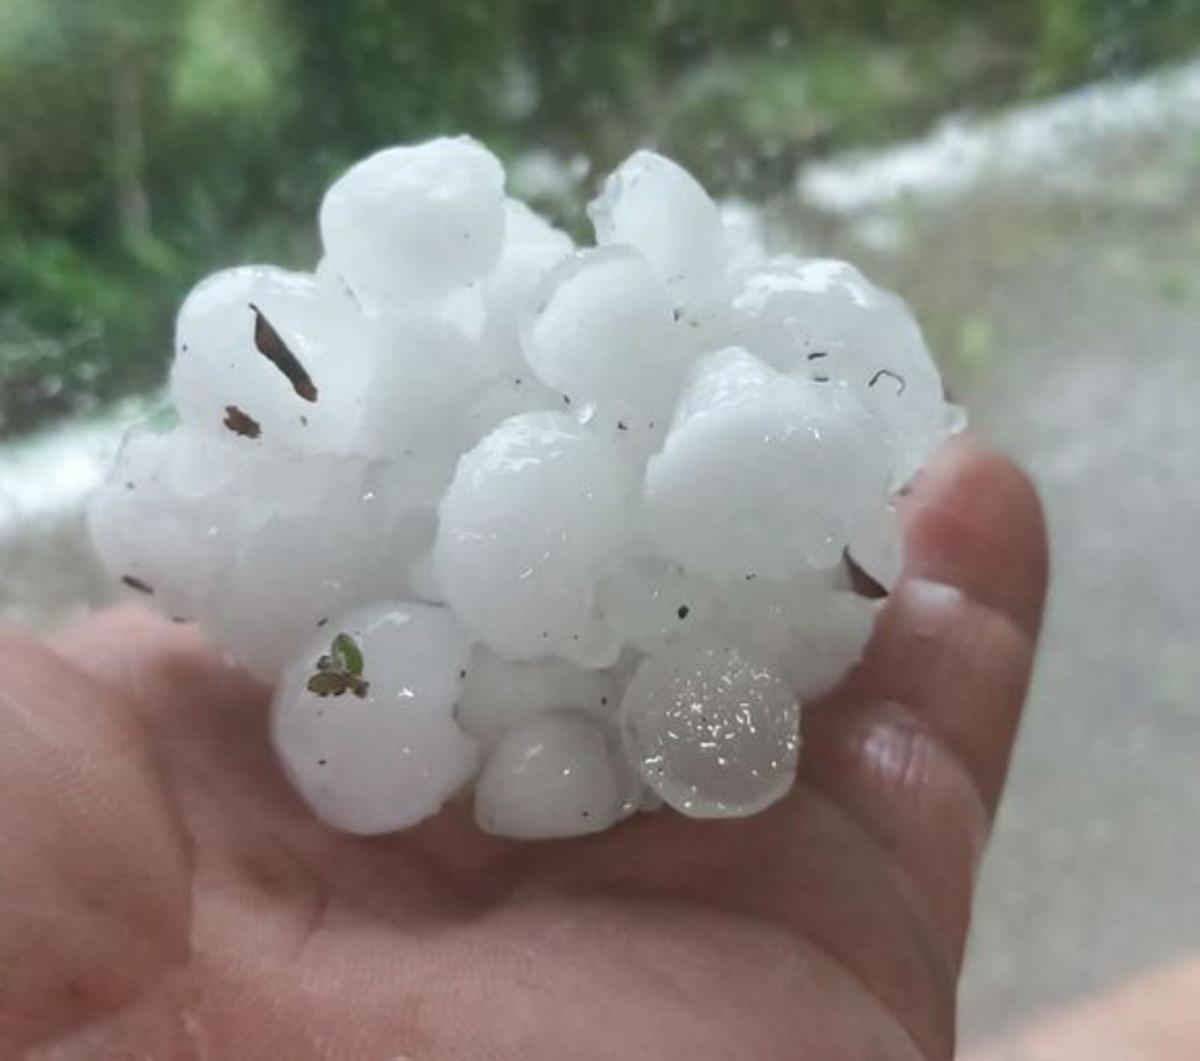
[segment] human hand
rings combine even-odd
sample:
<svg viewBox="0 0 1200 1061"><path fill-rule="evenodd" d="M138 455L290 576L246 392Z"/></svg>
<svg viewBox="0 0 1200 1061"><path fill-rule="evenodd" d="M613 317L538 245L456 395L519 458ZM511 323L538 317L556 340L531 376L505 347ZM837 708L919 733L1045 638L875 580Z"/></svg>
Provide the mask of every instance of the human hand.
<svg viewBox="0 0 1200 1061"><path fill-rule="evenodd" d="M1007 461L960 440L922 474L907 502L907 572L883 612L863 663L829 699L806 709L799 781L786 799L758 817L728 822L689 821L669 813L641 816L597 837L524 846L479 834L461 805L399 836L365 839L334 833L314 820L286 785L267 744L267 693L207 649L198 633L128 608L100 615L44 647L20 636L0 638L0 1055L55 1058L516 1060L810 1058L826 1061L939 1061L953 1056L955 995L976 869L997 804L1032 662L1047 575L1041 508L1025 478Z"/></svg>

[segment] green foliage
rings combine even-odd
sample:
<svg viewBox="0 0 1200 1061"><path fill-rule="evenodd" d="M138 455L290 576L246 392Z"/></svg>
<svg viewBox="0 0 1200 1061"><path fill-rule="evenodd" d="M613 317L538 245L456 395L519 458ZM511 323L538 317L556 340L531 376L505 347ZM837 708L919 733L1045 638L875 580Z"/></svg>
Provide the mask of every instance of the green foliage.
<svg viewBox="0 0 1200 1061"><path fill-rule="evenodd" d="M465 129L511 158L528 148L546 148L605 169L642 141L675 153L716 189L761 196L786 185L804 158L845 145L886 141L914 133L948 108L990 106L1189 53L1200 45L1200 0L995 0L968 5L952 0L607 0L443 0L1 0L0 5L0 436L27 428L42 418L161 381L169 355L171 318L180 296L200 275L224 264L262 259L307 266L317 254L313 220L321 189L346 163L383 144ZM565 219L579 218L571 197L553 204Z"/></svg>

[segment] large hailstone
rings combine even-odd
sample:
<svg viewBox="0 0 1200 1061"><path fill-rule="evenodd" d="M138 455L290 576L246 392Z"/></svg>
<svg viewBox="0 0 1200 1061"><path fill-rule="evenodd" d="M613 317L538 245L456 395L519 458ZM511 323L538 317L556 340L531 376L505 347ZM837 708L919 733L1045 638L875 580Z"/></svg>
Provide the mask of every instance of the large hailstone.
<svg viewBox="0 0 1200 1061"><path fill-rule="evenodd" d="M829 691L861 657L883 597L901 577L903 556L896 493L963 417L944 401L937 373L907 307L844 263L767 255L752 211L716 206L690 174L654 152L636 152L611 176L589 209L598 245L581 247L505 192L501 164L477 142L461 137L384 150L350 168L329 190L319 212L324 255L311 274L247 265L201 282L180 308L170 390L181 420L172 432L134 431L88 509L95 548L112 575L167 616L197 622L223 651L276 689L271 733L289 776L320 818L362 834L398 830L431 815L476 777L475 814L483 830L528 839L590 833L665 802L686 815L754 814L788 791L797 759L800 705Z"/></svg>
<svg viewBox="0 0 1200 1061"><path fill-rule="evenodd" d="M358 448L356 429L361 419L368 364L366 335L352 304L312 276L265 266L247 266L216 273L200 283L185 300L177 319L174 361L170 376L170 397L185 425L211 433L227 433L266 445L307 452L349 452Z"/></svg>
<svg viewBox="0 0 1200 1061"><path fill-rule="evenodd" d="M697 366L680 401L665 448L648 463L645 488L646 515L651 536L660 552L697 572L727 582L760 575L783 580L808 566L831 567L840 560L843 549L885 501L892 472L892 456L885 434L860 397L851 389L836 382L816 382L778 373L743 350L734 348L711 355Z"/></svg>
<svg viewBox="0 0 1200 1061"><path fill-rule="evenodd" d="M851 386L892 433L899 452L893 478L896 486L908 480L956 425L955 409L945 404L942 383L914 317L901 299L869 282L852 264L831 259L802 259L784 254L742 274L732 299L734 314L731 337L781 370L815 380L839 381Z"/></svg>
<svg viewBox="0 0 1200 1061"><path fill-rule="evenodd" d="M782 669L721 637L691 638L645 659L629 683L620 710L620 722L628 755L646 782L666 803L689 816L711 818L743 816L761 811L782 797L792 786L799 748L799 702Z"/></svg>
<svg viewBox="0 0 1200 1061"><path fill-rule="evenodd" d="M515 417L502 424L460 460L454 479L442 500L434 560L438 583L448 603L462 622L494 652L511 659L532 659L556 655L588 665L607 665L615 660L620 644L605 636L592 612L595 579L620 553L629 534L629 518L636 484L630 469L604 438L564 414L544 412Z"/></svg>
<svg viewBox="0 0 1200 1061"><path fill-rule="evenodd" d="M623 245L634 247L646 258L679 306L699 301L719 279L725 255L723 222L718 208L694 177L674 162L653 152L642 150L634 153L606 179L602 192L587 208L600 246Z"/></svg>
<svg viewBox="0 0 1200 1061"><path fill-rule="evenodd" d="M688 354L669 293L643 257L631 248L618 246L581 252L557 265L547 276L523 325L522 340L525 356L540 380L577 408L594 404L601 414L600 427L611 435L611 445L650 447L664 435L671 408L686 368Z"/></svg>
<svg viewBox="0 0 1200 1061"><path fill-rule="evenodd" d="M471 646L449 610L411 602L377 604L335 618L313 635L278 681L272 709L271 737L294 786L321 819L334 827L359 834L375 834L405 828L437 812L479 770L478 744L455 723L454 708ZM358 685L322 695L312 690L315 677L338 670L320 666L339 634L351 639L362 659Z"/></svg>
<svg viewBox="0 0 1200 1061"><path fill-rule="evenodd" d="M435 139L420 145L384 149L356 164L329 188L319 210L321 235L330 263L360 297L375 305L438 303L458 287L481 280L497 262L505 233L504 170L493 154L469 137Z"/></svg>
<svg viewBox="0 0 1200 1061"><path fill-rule="evenodd" d="M602 722L582 712L545 713L506 733L490 753L475 787L475 817L482 830L513 838L534 840L581 835L605 830L635 809L639 794L633 778Z"/></svg>
<svg viewBox="0 0 1200 1061"><path fill-rule="evenodd" d="M171 472L183 436L154 433L144 429L131 432L124 440L108 478L93 495L87 513L90 534L94 548L106 569L158 610L171 617L193 619L206 609L245 536L247 513L224 489L186 489Z"/></svg>

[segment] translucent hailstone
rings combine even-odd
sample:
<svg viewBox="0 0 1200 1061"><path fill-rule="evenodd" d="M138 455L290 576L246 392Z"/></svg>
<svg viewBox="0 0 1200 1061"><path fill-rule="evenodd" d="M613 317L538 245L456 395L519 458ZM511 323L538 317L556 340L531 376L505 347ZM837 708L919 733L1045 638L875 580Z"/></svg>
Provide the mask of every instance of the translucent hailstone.
<svg viewBox="0 0 1200 1061"><path fill-rule="evenodd" d="M642 651L657 651L703 624L716 608L716 589L709 582L689 573L680 565L656 556L638 556L630 559L600 581L597 593L597 606L605 624L628 645Z"/></svg>
<svg viewBox="0 0 1200 1061"><path fill-rule="evenodd" d="M312 276L265 266L249 266L222 271L201 282L185 300L176 322L176 351L170 377L170 397L185 425L212 433L228 433L246 445L265 444L308 452L346 452L354 448L366 379L365 336L352 303Z"/></svg>
<svg viewBox="0 0 1200 1061"><path fill-rule="evenodd" d="M126 436L109 476L89 499L87 515L92 544L107 571L143 596L147 604L172 617L193 619L201 612L218 589L244 538L248 515L229 494L216 489L205 492L186 491L174 480L171 464L180 446L181 434L160 434L137 428Z"/></svg>
<svg viewBox="0 0 1200 1061"><path fill-rule="evenodd" d="M819 383L778 374L743 350L731 348L709 356L695 367L663 450L648 462L645 499L649 531L660 552L696 572L724 581L742 580L747 574L784 579L808 566L829 567L838 562L844 548L884 500L891 478L891 451L878 424L854 390L837 383Z"/></svg>
<svg viewBox="0 0 1200 1061"><path fill-rule="evenodd" d="M575 249L568 236L545 221L519 201L508 199L505 204L506 222L504 247L495 269L483 284L483 303L486 317L482 332L483 340L498 369L507 375L520 374L526 366L521 350L519 333L521 316L547 272Z"/></svg>
<svg viewBox="0 0 1200 1061"><path fill-rule="evenodd" d="M635 247L644 255L678 304L686 305L702 297L722 271L724 264L723 224L719 210L700 184L684 168L656 153L641 150L634 153L608 177L600 194L587 208L600 246L622 244Z"/></svg>
<svg viewBox="0 0 1200 1061"><path fill-rule="evenodd" d="M606 715L614 713L619 697L619 686L615 675L609 670L584 669L565 660L510 661L496 655L482 646L476 646L466 669L463 692L457 711L458 723L485 748L490 747L507 731L551 710L573 709Z"/></svg>
<svg viewBox="0 0 1200 1061"><path fill-rule="evenodd" d="M328 189L320 209L320 232L331 265L365 301L372 304L440 302L457 287L479 280L493 268L501 251L505 225L503 168L493 154L471 138L462 136L383 150L354 165Z"/></svg>
<svg viewBox="0 0 1200 1061"><path fill-rule="evenodd" d="M545 839L594 833L607 829L632 810L636 789L601 722L583 712L555 712L541 715L505 733L487 757L475 790L475 818L482 830L515 839Z"/></svg>
<svg viewBox="0 0 1200 1061"><path fill-rule="evenodd" d="M449 465L464 446L470 411L493 374L483 348L450 324L427 313L404 311L387 314L374 322L374 341L368 391L362 420L365 451L386 458L411 457L422 463Z"/></svg>
<svg viewBox="0 0 1200 1061"><path fill-rule="evenodd" d="M460 460L453 480L442 502L434 555L438 584L460 620L493 651L510 659L532 659L556 654L592 667L612 663L619 646L603 638L591 610L596 578L626 544L635 485L630 469L601 438L562 413L534 413L508 419Z"/></svg>
<svg viewBox="0 0 1200 1061"><path fill-rule="evenodd" d="M686 369L686 351L676 324L671 298L641 255L627 247L612 247L578 253L551 270L523 324L522 339L525 356L539 378L549 387L561 392L576 408L594 402L607 414L606 425L636 435L662 436L675 393Z"/></svg>
<svg viewBox="0 0 1200 1061"><path fill-rule="evenodd" d="M460 672L468 659L469 642L448 610L410 602L389 602L334 617L299 649L278 683L272 709L272 741L294 786L321 820L337 828L360 834L375 834L405 828L433 814L479 770L477 743L458 728L452 710L461 688ZM352 688L339 695L318 695L307 687L338 633L352 637L362 655L361 697Z"/></svg>
<svg viewBox="0 0 1200 1061"><path fill-rule="evenodd" d="M784 254L743 275L732 301L736 316L736 340L780 369L815 379L841 380L854 388L895 436L899 451L894 485L905 483L954 428L953 410L944 401L942 383L914 317L901 299L871 283L849 263L826 259L802 259Z"/></svg>
<svg viewBox="0 0 1200 1061"><path fill-rule="evenodd" d="M312 481L304 487L308 503L291 511L277 509L242 547L219 594L204 617L211 634L254 674L272 682L297 645L337 614L379 599L393 599L409 592L408 570L432 545L436 519L433 508L410 505L391 467L358 459L327 460L322 464L309 460Z"/></svg>
<svg viewBox="0 0 1200 1061"><path fill-rule="evenodd" d="M860 659L871 634L877 612L877 603L846 590L840 569L828 571L811 571L783 582L758 577L731 588L721 605L712 628L734 643L747 646L760 658L771 661L787 676L796 695L804 702L829 691Z"/></svg>
<svg viewBox="0 0 1200 1061"><path fill-rule="evenodd" d="M759 812L782 797L792 785L798 755L800 706L785 674L776 666L718 636L685 640L644 660L626 689L619 716L626 752L647 783L667 803L688 816L712 818L741 816Z"/></svg>

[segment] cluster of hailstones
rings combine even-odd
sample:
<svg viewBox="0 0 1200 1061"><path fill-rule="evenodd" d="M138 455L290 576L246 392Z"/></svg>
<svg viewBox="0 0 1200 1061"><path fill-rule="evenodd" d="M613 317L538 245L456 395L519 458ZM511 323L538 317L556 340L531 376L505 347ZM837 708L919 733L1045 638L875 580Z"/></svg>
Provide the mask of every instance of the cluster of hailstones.
<svg viewBox="0 0 1200 1061"><path fill-rule="evenodd" d="M598 246L582 248L505 192L502 164L477 142L462 136L384 150L355 165L329 188L319 213L325 255L313 274L249 265L211 275L188 296L179 314L170 391L180 422L170 432L133 431L88 512L95 545L107 568L169 616L199 623L228 654L275 687L271 737L293 785L326 823L362 834L399 830L428 817L472 783L479 827L512 838L546 838L593 832L663 803L696 818L752 815L779 799L793 784L802 704L830 687L861 656L878 602L860 591L864 575L886 590L898 576L899 546L891 501L959 421L907 306L840 261L766 255L677 164L641 150L614 171L589 209Z"/></svg>

